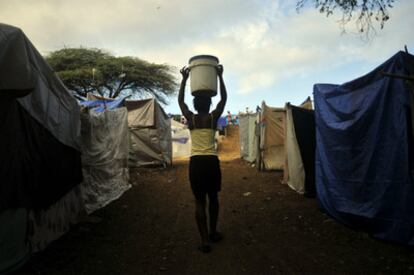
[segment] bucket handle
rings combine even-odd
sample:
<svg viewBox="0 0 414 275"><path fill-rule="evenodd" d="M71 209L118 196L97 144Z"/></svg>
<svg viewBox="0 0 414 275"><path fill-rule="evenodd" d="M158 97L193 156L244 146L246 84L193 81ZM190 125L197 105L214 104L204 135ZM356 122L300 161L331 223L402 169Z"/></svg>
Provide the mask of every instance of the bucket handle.
<svg viewBox="0 0 414 275"><path fill-rule="evenodd" d="M209 66L218 68L217 67L221 64L214 65L206 63L198 63L200 64L189 65L187 68L190 70L195 67L200 66Z"/></svg>

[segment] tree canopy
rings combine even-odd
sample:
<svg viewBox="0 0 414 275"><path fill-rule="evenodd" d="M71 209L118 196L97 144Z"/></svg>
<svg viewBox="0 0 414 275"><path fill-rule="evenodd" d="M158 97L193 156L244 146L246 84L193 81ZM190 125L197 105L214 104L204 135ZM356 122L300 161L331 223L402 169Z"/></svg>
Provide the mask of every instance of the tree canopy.
<svg viewBox="0 0 414 275"><path fill-rule="evenodd" d="M112 98L123 96L131 95L138 98L144 98L151 95L164 104L168 103L168 97L175 94L177 90L177 84L174 76L172 67L165 64L156 64L145 61L135 57L116 57L109 53L100 49L92 48L65 48L50 53L45 57L48 62L69 89L84 97L89 92Z"/></svg>
<svg viewBox="0 0 414 275"><path fill-rule="evenodd" d="M356 22L356 28L359 33L364 34L368 37L372 34L376 32L375 22L379 25L381 30L390 17L388 9L393 7L394 0L297 0L297 10L302 9L307 2L312 2L319 12L328 16L332 15L336 9L343 14L340 23L343 31L345 32L345 25L352 21Z"/></svg>

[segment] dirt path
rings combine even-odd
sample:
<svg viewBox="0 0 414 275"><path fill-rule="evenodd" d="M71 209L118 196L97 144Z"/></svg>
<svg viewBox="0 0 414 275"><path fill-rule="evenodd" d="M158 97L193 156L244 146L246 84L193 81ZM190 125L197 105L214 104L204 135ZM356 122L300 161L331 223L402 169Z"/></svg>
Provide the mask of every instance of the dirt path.
<svg viewBox="0 0 414 275"><path fill-rule="evenodd" d="M199 240L194 219L192 194L189 188L186 161L177 161L171 169L140 169L131 171L131 182L135 185L118 200L93 214L100 222L79 224L64 237L50 245L47 250L33 257L29 265L42 274L259 274L304 273L330 274L335 273L387 273L414 274L414 258L411 252L403 248L373 240L365 234L351 230L335 222L320 211L316 200L304 198L280 183L281 174L274 172L259 172L238 158L238 134L234 128L220 145L223 176L223 189L220 195L221 207L219 228L226 236L221 243L214 245L212 253L203 254L195 250Z"/></svg>

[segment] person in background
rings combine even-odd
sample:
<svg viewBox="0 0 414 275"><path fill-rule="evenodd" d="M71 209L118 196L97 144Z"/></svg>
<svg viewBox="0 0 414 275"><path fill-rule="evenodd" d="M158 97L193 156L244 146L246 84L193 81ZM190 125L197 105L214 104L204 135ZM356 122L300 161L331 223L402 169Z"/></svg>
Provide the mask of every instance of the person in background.
<svg viewBox="0 0 414 275"><path fill-rule="evenodd" d="M231 111L227 111L227 123L228 125L233 124L233 121L232 116L230 112Z"/></svg>
<svg viewBox="0 0 414 275"><path fill-rule="evenodd" d="M181 123L185 125L187 124L187 122L186 118L182 115L180 119L180 123Z"/></svg>
<svg viewBox="0 0 414 275"><path fill-rule="evenodd" d="M223 66L217 65L217 72L220 84L220 94L221 98L215 109L210 114L211 97L202 94L194 96L193 102L197 115L190 111L184 100L185 87L189 74L189 69L185 67L181 69L182 79L178 97L178 102L183 115L187 119L191 135L192 143L191 154L189 166L189 177L192 191L195 198L195 216L197 225L201 239L201 243L198 248L202 252L207 253L211 251L210 242L219 242L222 238L222 234L217 231L217 225L219 210L219 206L218 193L221 189L221 174L220 163L215 146L215 134L218 120L223 112L227 98L227 94L223 78ZM207 226L206 203L206 197L208 197L209 226Z"/></svg>
<svg viewBox="0 0 414 275"><path fill-rule="evenodd" d="M237 114L234 119L233 125L234 124L235 125L239 125L239 118Z"/></svg>

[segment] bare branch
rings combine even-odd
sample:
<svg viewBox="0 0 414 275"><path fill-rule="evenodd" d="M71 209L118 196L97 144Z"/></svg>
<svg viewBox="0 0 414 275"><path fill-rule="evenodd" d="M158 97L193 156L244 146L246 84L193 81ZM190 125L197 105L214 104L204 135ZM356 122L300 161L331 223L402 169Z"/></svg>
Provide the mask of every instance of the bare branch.
<svg viewBox="0 0 414 275"><path fill-rule="evenodd" d="M355 27L358 33L359 33L368 40L375 36L377 32L377 28L383 29L386 22L390 19L388 9L392 8L395 0L298 0L296 6L298 12L309 2L313 3L314 7L321 13L330 16L336 11L340 12L342 14L341 18L338 22L343 33L346 33L346 27L351 21L355 21Z"/></svg>

